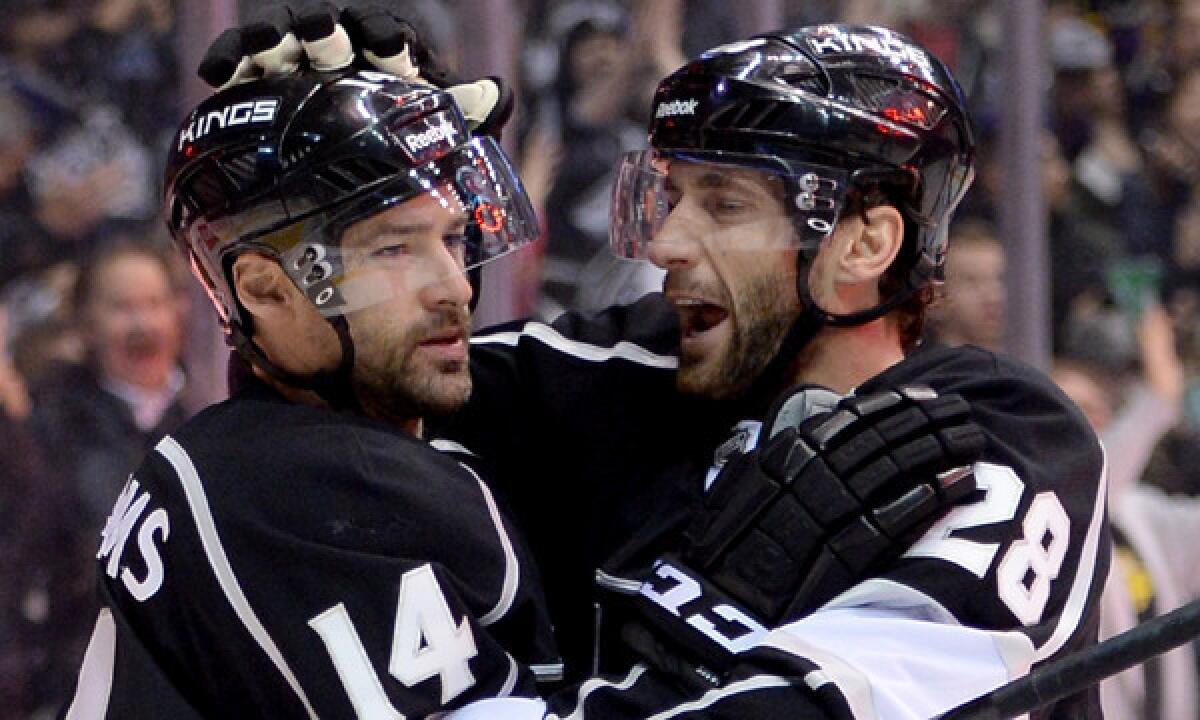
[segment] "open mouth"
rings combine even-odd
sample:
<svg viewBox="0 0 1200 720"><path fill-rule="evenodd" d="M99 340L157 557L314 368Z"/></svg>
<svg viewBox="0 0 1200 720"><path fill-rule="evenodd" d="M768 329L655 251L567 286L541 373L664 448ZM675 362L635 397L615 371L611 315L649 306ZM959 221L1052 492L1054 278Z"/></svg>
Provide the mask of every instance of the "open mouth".
<svg viewBox="0 0 1200 720"><path fill-rule="evenodd" d="M683 339L689 339L697 337L717 326L727 318L729 313L724 307L707 301L701 298L679 297L671 299L679 315Z"/></svg>

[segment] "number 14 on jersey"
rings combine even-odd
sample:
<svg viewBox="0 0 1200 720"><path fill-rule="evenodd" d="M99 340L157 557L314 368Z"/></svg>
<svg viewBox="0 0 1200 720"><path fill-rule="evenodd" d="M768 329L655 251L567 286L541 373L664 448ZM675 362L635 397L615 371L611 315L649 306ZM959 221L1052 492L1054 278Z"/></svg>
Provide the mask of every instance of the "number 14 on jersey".
<svg viewBox="0 0 1200 720"><path fill-rule="evenodd" d="M476 683L468 662L478 654L470 624L465 616L456 623L432 568L426 564L405 573L401 581L388 668L389 674L409 688L435 676L439 677L441 686L440 703L445 704ZM310 620L308 624L320 635L358 718L404 720L406 716L392 705L344 604L338 603Z"/></svg>

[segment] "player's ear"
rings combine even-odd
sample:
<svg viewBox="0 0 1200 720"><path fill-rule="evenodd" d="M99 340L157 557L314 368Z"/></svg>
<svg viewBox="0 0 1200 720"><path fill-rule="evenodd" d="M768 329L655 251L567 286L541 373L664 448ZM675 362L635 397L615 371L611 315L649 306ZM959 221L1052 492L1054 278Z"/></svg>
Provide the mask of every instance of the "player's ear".
<svg viewBox="0 0 1200 720"><path fill-rule="evenodd" d="M880 205L864 210L861 226L843 247L837 262L837 281L844 283L857 283L881 278L902 248L904 225L903 218L898 210L890 205Z"/></svg>
<svg viewBox="0 0 1200 720"><path fill-rule="evenodd" d="M275 259L256 253L244 253L235 259L232 269L233 282L238 298L247 311L257 319L278 316L282 313L294 314L299 292Z"/></svg>

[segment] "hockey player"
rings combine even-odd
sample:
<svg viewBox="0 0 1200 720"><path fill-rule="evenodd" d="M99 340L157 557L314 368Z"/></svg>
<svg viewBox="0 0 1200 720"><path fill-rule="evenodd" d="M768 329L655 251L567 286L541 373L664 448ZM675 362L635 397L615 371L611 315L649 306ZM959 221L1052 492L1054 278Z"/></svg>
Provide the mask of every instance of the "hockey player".
<svg viewBox="0 0 1200 720"><path fill-rule="evenodd" d="M910 354L944 265L947 222L970 182L974 149L961 91L942 63L908 38L882 28L828 25L760 37L709 51L663 81L655 97L650 150L625 159L614 198L613 243L620 253L647 258L667 271L664 293L594 318L564 317L552 325L530 322L479 334L472 346L472 401L443 431L486 463L516 508L547 579L547 594L570 672L619 671L552 700L553 712L574 717L932 717L1043 662L1095 642L1096 601L1108 564L1102 452L1079 412L1043 375L1012 360L970 347ZM954 396L965 398L986 440L970 481L951 469L977 452ZM1095 694L1089 691L1041 711L1039 717L1095 717ZM964 481L973 493L929 528L929 518L961 497ZM376 33L370 62L392 58ZM589 667L593 633L600 635L597 663Z"/></svg>
<svg viewBox="0 0 1200 720"><path fill-rule="evenodd" d="M232 398L207 410L164 439L129 479L107 523L98 555L104 608L97 621L68 718L397 718L435 715L483 697L535 697L535 670L554 675L556 659L532 562L488 490L471 471L419 439L423 418L460 407L471 389L467 355L471 286L465 273L534 238L535 221L526 197L494 141L469 138L466 122L447 93L372 72L283 77L244 84L216 94L195 109L176 136L165 177L168 225L216 307L235 355Z"/></svg>
<svg viewBox="0 0 1200 720"><path fill-rule="evenodd" d="M972 347L910 354L945 261L947 222L972 178L973 139L960 90L943 63L907 38L882 28L829 25L760 37L711 50L665 79L655 93L649 150L625 157L614 196L612 236L618 252L647 258L667 271L663 294L589 322L567 317L551 326L531 322L476 337L471 358L477 393L447 433L492 464L493 479L513 497L542 568L566 653L578 649L567 627L586 627L582 566L622 604L600 597L601 660L618 632L654 667L672 667L704 688L705 713L715 717L771 717L772 708L791 707L788 717L929 718L1096 639L1097 601L1109 564L1102 452L1081 414L1044 375L1012 360ZM965 398L986 438L972 501L948 513L911 545L892 530L874 489L895 468L907 476L911 461L898 417L880 409L873 431L851 431L876 409L899 404L887 391L919 385ZM601 717L635 706L658 710L676 702L670 684L636 666L578 700L583 711ZM1038 717L1081 718L1099 716L1092 690L1043 710ZM488 434L503 408L519 407L524 440ZM804 420L804 409L823 402L813 383L845 396L834 415ZM567 507L569 497L581 510L548 517L529 508ZM879 544L895 546L895 560L863 552ZM941 434L926 452L954 454ZM612 622L632 609L638 623ZM723 443L714 429L733 428Z"/></svg>

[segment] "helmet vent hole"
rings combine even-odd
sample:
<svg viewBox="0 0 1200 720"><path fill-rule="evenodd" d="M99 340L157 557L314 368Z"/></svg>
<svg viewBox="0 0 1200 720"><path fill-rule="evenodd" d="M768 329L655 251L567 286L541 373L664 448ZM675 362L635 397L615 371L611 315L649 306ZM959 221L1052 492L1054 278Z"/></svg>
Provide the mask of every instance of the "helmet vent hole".
<svg viewBox="0 0 1200 720"><path fill-rule="evenodd" d="M899 86L896 81L869 76L857 75L854 80L860 101L872 110L877 111L886 105L887 98L895 93Z"/></svg>
<svg viewBox="0 0 1200 720"><path fill-rule="evenodd" d="M769 100L753 100L742 105L735 107L713 119L713 125L717 127L729 127L741 129L752 129L769 128L771 124L782 112L785 108L775 101Z"/></svg>
<svg viewBox="0 0 1200 720"><path fill-rule="evenodd" d="M398 169L386 163L367 158L348 158L330 164L325 167L315 171L315 175L321 180L343 192L347 192L360 189L364 186L395 175Z"/></svg>
<svg viewBox="0 0 1200 720"><path fill-rule="evenodd" d="M859 100L873 112L880 113L890 120L919 126L927 130L932 129L946 113L946 108L928 94L894 80L884 79L866 75L856 75L853 79L859 95Z"/></svg>
<svg viewBox="0 0 1200 720"><path fill-rule="evenodd" d="M791 88L815 94L821 95L825 95L825 86L820 77L808 72L804 73L798 73L786 74L778 78L779 82Z"/></svg>
<svg viewBox="0 0 1200 720"><path fill-rule="evenodd" d="M245 192L253 186L257 174L257 152L251 149L222 160L223 168L238 190Z"/></svg>
<svg viewBox="0 0 1200 720"><path fill-rule="evenodd" d="M295 145L288 147L283 154L282 159L283 168L287 169L303 160L314 148L320 142L320 138L315 138L308 136L304 136L295 140Z"/></svg>
<svg viewBox="0 0 1200 720"><path fill-rule="evenodd" d="M219 207L224 205L230 194L226 188L226 183L222 178L222 174L215 167L208 165L195 173L188 179L185 193L195 206L203 208Z"/></svg>

